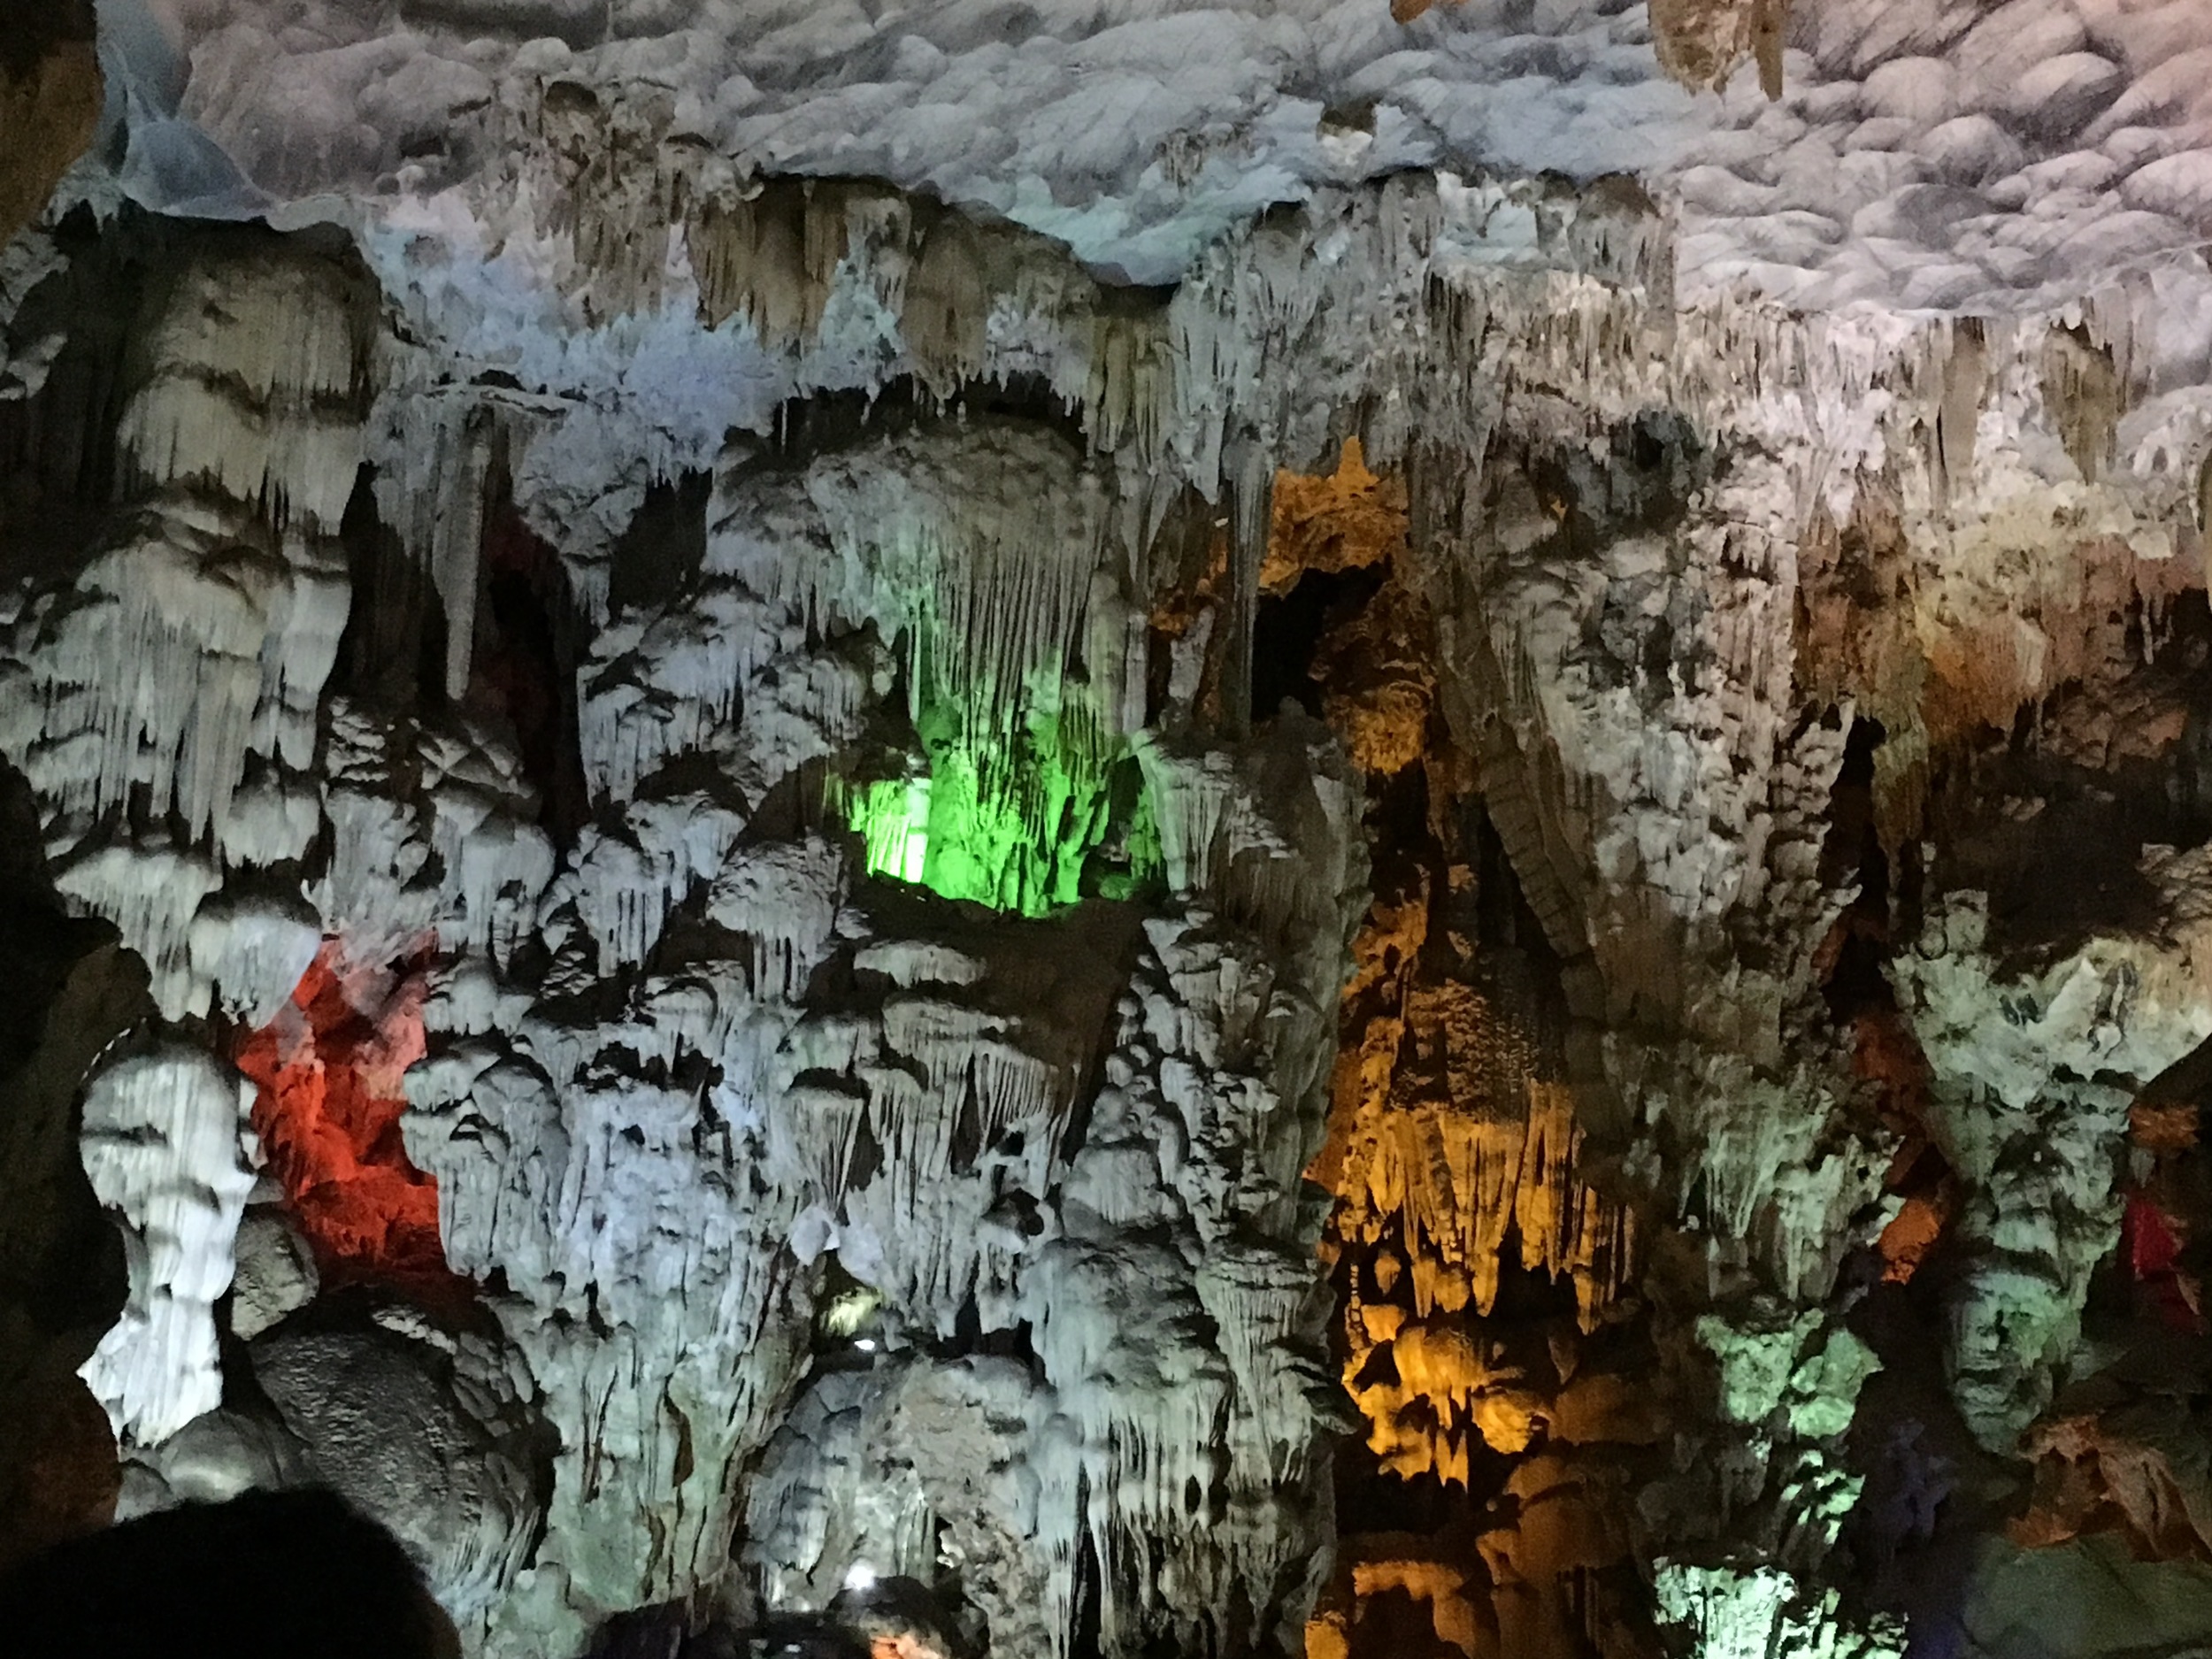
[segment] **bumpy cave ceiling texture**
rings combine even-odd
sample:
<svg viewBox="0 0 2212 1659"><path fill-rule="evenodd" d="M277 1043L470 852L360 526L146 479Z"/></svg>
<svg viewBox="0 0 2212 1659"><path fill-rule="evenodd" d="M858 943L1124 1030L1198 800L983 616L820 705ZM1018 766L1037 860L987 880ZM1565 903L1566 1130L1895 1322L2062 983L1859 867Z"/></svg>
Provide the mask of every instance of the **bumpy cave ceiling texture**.
<svg viewBox="0 0 2212 1659"><path fill-rule="evenodd" d="M886 1659L2174 1659L2212 1652L2212 1152L2199 1133L2212 1083L2212 11L2197 0L55 0L0 19L0 1565L117 1519L259 1487L332 1486L412 1551L472 1656L554 1659L858 1641Z"/></svg>

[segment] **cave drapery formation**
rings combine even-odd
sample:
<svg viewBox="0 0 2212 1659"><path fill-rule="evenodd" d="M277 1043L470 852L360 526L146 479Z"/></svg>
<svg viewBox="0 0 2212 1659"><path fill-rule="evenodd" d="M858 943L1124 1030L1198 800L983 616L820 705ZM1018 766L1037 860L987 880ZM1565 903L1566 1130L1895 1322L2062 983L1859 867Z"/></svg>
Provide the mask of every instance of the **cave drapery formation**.
<svg viewBox="0 0 2212 1659"><path fill-rule="evenodd" d="M2212 1638L2212 1181L2198 1127L2212 1073L2212 16L2195 0L1577 0L892 8L740 0L100 0L0 29L0 1563L115 1517L258 1486L326 1482L401 1536L475 1655L570 1659L824 1617L906 1656L2031 1659L2200 1653Z"/></svg>

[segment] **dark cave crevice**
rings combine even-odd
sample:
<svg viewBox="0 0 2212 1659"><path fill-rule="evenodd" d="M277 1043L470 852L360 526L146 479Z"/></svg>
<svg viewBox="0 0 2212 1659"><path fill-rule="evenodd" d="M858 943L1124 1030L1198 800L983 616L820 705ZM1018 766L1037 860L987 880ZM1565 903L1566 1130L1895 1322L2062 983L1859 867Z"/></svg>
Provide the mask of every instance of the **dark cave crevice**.
<svg viewBox="0 0 2212 1659"><path fill-rule="evenodd" d="M478 636L472 657L471 695L488 695L513 726L522 772L539 796L539 820L560 852L570 850L591 812L581 759L577 669L583 629L557 553L525 524L506 488L503 467L496 471L485 519L481 570L484 602L477 610Z"/></svg>
<svg viewBox="0 0 2212 1659"><path fill-rule="evenodd" d="M0 1321L22 1313L46 1337L111 1323L126 1300L127 1280L124 1244L84 1172L79 1155L81 1073L113 1037L154 1017L145 966L136 954L121 946L112 924L68 914L48 874L35 800L23 773L0 757L0 938L8 941L10 995L0 1002Z"/></svg>
<svg viewBox="0 0 2212 1659"><path fill-rule="evenodd" d="M50 233L67 263L28 292L12 320L12 333L28 340L58 333L63 342L35 394L0 401L0 576L59 567L79 557L112 512L120 471L117 436L136 370L133 343L160 264L176 256L177 227L127 204L109 225L83 204L65 216Z"/></svg>
<svg viewBox="0 0 2212 1659"><path fill-rule="evenodd" d="M27 9L10 18L6 28L0 28L0 71L12 79L23 79L36 71L42 58L58 45L94 41L97 30L94 0L49 0L48 4Z"/></svg>
<svg viewBox="0 0 2212 1659"><path fill-rule="evenodd" d="M332 689L394 711L427 715L445 707L446 613L425 562L410 554L396 532L380 521L374 496L375 469L365 462L359 470L338 531L346 557L352 597L331 680Z"/></svg>
<svg viewBox="0 0 2212 1659"><path fill-rule="evenodd" d="M2107 774L2035 753L1963 767L1944 810L1948 831L1938 874L1944 889L1976 888L1989 894L1988 947L2007 972L2026 971L2075 950L2096 931L2145 932L2159 926L2162 908L2158 891L2139 868L2143 847L2152 842L2175 845L2162 779L2139 779L2132 788Z"/></svg>
<svg viewBox="0 0 2212 1659"><path fill-rule="evenodd" d="M1976 888L1989 895L1988 947L2007 972L2028 970L2076 950L2093 932L2154 932L2161 924L2164 901L2140 866L2146 847L2193 849L2212 836L2212 610L2200 588L2181 595L2169 607L2155 649L2147 649L2140 601L2123 618L2138 655L2117 678L2069 681L2020 710L2010 730L1948 756L1937 766L1929 795L1927 838L1943 849L1928 877L1932 892ZM2151 749L2139 737L2162 718L2177 726L2177 736Z"/></svg>
<svg viewBox="0 0 2212 1659"><path fill-rule="evenodd" d="M69 916L50 880L36 803L27 779L0 757L0 939L7 944L11 991L0 1003L0 1572L45 1545L102 1525L111 1516L120 1475L108 1417L76 1371L126 1305L130 1280L124 1240L86 1174L80 1156L82 1081L104 1051L154 1017L146 967L106 921Z"/></svg>
<svg viewBox="0 0 2212 1659"><path fill-rule="evenodd" d="M944 395L933 391L914 374L893 377L872 392L849 388L819 388L779 403L772 417L764 454L779 465L799 465L814 458L947 422L997 421L1054 431L1077 450L1087 454L1091 447L1081 409L1064 401L1043 376L1026 374L965 382Z"/></svg>
<svg viewBox="0 0 2212 1659"><path fill-rule="evenodd" d="M1468 803L1463 840L1471 852L1473 935L1478 946L1475 961L1475 980L1532 1044L1543 1075L1563 1078L1568 1072L1567 1045L1571 1017L1565 985L1565 966L1531 903L1509 849L1486 804L1479 797Z"/></svg>
<svg viewBox="0 0 2212 1659"><path fill-rule="evenodd" d="M1381 588L1388 573L1386 566L1372 565L1340 571L1308 570L1285 593L1260 595L1256 611L1251 655L1249 706L1256 722L1272 720L1284 701L1293 703L1317 718L1322 714L1324 687L1313 670L1324 639L1355 616Z"/></svg>
<svg viewBox="0 0 2212 1659"><path fill-rule="evenodd" d="M687 472L674 480L656 480L648 487L643 503L611 551L608 603L613 612L672 603L703 566L706 551L712 474L703 471Z"/></svg>
<svg viewBox="0 0 2212 1659"><path fill-rule="evenodd" d="M1824 886L1855 885L1857 892L1834 926L1820 971L1822 993L1834 1023L1846 1027L1863 1011L1894 1011L1897 1003L1886 969L1893 948L1890 861L1879 833L1874 789L1877 752L1888 735L1880 722L1863 716L1855 718L1847 735L1844 758L1832 788L1828 828L1822 847L1819 871Z"/></svg>
<svg viewBox="0 0 2212 1659"><path fill-rule="evenodd" d="M1102 1640L1105 1580L1102 1563L1088 1526L1079 1524L1074 1582L1074 1617L1068 1659L1103 1659ZM1079 1517L1089 1514L1088 1475L1079 1474L1076 1509Z"/></svg>

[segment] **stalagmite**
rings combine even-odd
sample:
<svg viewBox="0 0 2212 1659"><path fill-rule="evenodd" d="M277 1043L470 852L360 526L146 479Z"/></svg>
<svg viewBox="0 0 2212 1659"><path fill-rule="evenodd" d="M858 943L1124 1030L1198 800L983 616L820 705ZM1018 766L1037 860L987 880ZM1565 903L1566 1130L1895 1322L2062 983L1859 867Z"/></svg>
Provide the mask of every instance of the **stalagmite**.
<svg viewBox="0 0 2212 1659"><path fill-rule="evenodd" d="M87 1092L82 1133L86 1175L123 1232L130 1275L130 1294L120 1319L81 1370L120 1437L140 1445L157 1443L222 1400L222 1382L212 1306L231 1285L235 1236L253 1181L247 1085L211 1058L180 1043L119 1058L97 1072Z"/></svg>

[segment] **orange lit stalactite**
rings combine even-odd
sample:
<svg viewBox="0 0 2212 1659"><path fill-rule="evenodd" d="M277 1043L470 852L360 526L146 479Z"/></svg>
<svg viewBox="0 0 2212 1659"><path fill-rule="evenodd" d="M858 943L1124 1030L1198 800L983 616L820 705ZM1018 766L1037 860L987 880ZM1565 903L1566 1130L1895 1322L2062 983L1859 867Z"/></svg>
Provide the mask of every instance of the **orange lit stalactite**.
<svg viewBox="0 0 2212 1659"><path fill-rule="evenodd" d="M1942 1241L1960 1207L1959 1182L1929 1133L1930 1066L1915 1033L1894 1008L1878 1002L1861 1010L1853 1018L1855 1076L1873 1085L1878 1113L1897 1136L1897 1148L1884 1185L1902 1202L1877 1240L1886 1283L1909 1284Z"/></svg>
<svg viewBox="0 0 2212 1659"><path fill-rule="evenodd" d="M434 1179L411 1164L402 1142L403 1073L425 1053L422 979L409 973L380 988L341 977L337 948L327 941L276 1019L244 1037L236 1054L238 1067L259 1087L252 1123L291 1212L313 1245L326 1271L339 1277L449 1279L439 1240L437 1193Z"/></svg>

